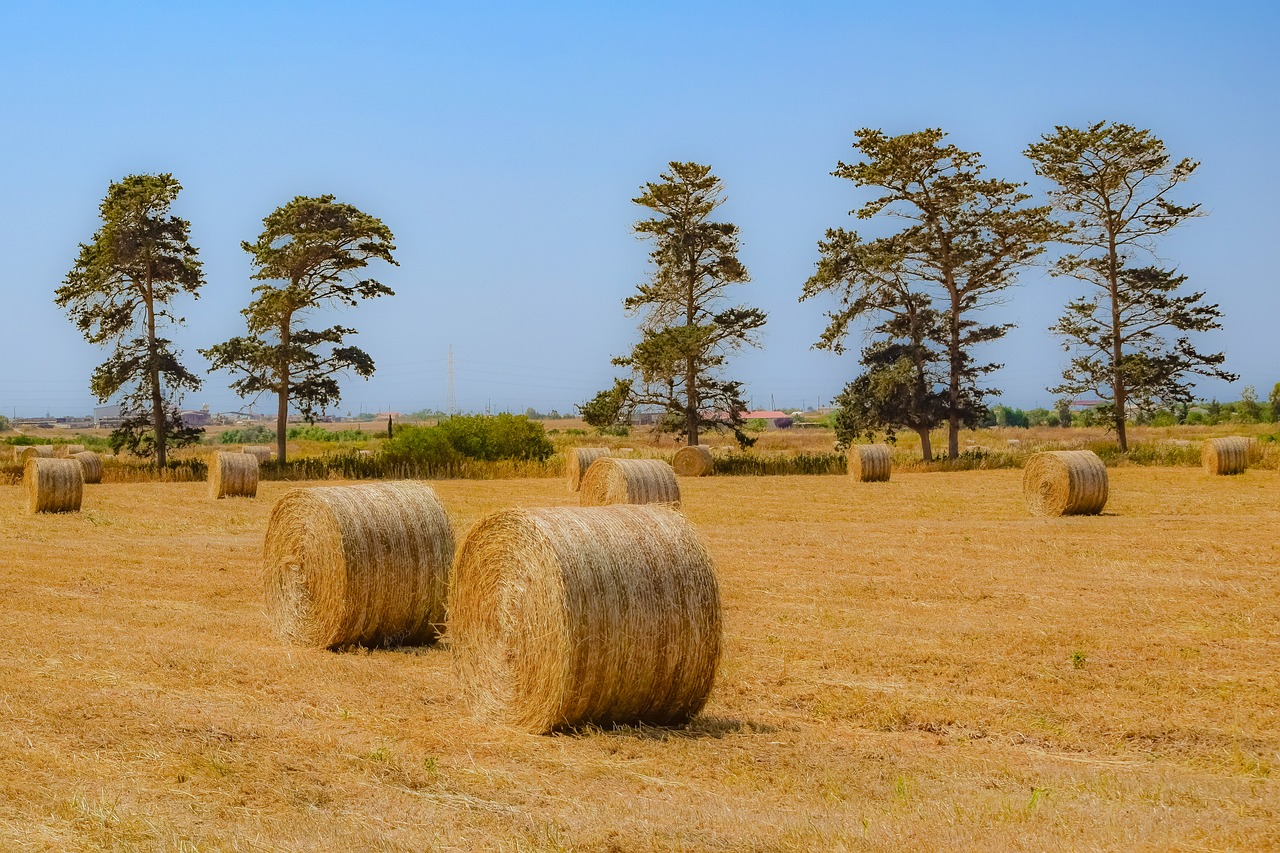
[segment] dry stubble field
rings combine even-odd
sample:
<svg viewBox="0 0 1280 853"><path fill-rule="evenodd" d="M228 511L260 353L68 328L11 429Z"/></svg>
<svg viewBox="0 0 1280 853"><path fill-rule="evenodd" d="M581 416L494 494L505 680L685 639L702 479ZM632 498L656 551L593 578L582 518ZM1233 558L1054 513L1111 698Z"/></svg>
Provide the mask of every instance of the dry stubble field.
<svg viewBox="0 0 1280 853"><path fill-rule="evenodd" d="M687 513L707 540L718 569L726 611L726 645L717 685L703 717L688 731L624 729L542 737L489 728L466 718L445 648L338 653L284 648L268 632L261 605L260 544L269 508L290 485L265 482L257 501L207 501L204 483L88 486L83 514L26 517L19 488L0 492L0 850L536 850L1257 849L1280 845L1280 800L1273 771L1280 763L1280 542L1280 478L1270 470L1217 479L1189 469L1112 469L1112 498L1103 517L1043 520L1025 514L1018 471L898 475L888 484L856 484L843 477L712 478L683 482ZM459 531L492 508L573 503L560 479L435 483Z"/></svg>

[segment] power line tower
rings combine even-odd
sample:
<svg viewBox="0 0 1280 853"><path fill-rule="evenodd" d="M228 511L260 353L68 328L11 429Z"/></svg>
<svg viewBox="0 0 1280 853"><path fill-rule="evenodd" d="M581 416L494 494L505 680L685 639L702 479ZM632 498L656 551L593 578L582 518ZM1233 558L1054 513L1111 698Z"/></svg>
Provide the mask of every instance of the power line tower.
<svg viewBox="0 0 1280 853"><path fill-rule="evenodd" d="M446 414L450 416L456 415L458 410L456 395L454 363L452 346L450 344L449 349L447 367L447 387Z"/></svg>

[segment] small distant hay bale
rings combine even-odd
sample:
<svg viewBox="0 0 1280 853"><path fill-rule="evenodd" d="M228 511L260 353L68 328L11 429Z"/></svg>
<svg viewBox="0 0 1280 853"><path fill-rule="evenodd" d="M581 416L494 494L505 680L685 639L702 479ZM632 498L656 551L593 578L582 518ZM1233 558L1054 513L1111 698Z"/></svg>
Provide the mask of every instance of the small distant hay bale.
<svg viewBox="0 0 1280 853"><path fill-rule="evenodd" d="M1108 479L1105 463L1092 451L1084 450L1039 452L1031 456L1024 469L1023 489L1029 510L1035 515L1046 516L1079 515L1095 515L1102 511L1108 499Z"/></svg>
<svg viewBox="0 0 1280 853"><path fill-rule="evenodd" d="M23 478L29 513L58 513L79 511L82 503L84 480L81 464L74 459L55 459L50 457L34 456L25 461Z"/></svg>
<svg viewBox="0 0 1280 853"><path fill-rule="evenodd" d="M264 546L266 607L270 623L280 637L294 644L323 648L352 645L381 646L433 643L443 630L449 573L455 550L453 533L446 513L432 488L422 483L400 482L377 484L296 489L286 494L271 511Z"/></svg>
<svg viewBox="0 0 1280 853"><path fill-rule="evenodd" d="M241 452L255 457L259 464L265 463L271 461L273 454L273 450L268 446L243 446Z"/></svg>
<svg viewBox="0 0 1280 853"><path fill-rule="evenodd" d="M67 444L63 445L59 445L55 447L55 457L60 458L71 458L80 453L85 452L85 446L80 444Z"/></svg>
<svg viewBox="0 0 1280 853"><path fill-rule="evenodd" d="M463 695L478 716L536 734L592 723L675 725L688 721L701 710L714 683L721 643L722 615L714 567L696 531L676 510L655 506L612 506L587 508L511 509L489 515L472 528L458 551L449 593L450 644Z"/></svg>
<svg viewBox="0 0 1280 853"><path fill-rule="evenodd" d="M857 478L862 482L882 482L890 480L891 464L890 448L882 443L873 445L854 445L849 448L848 457L848 471L850 475Z"/></svg>
<svg viewBox="0 0 1280 853"><path fill-rule="evenodd" d="M357 451L357 455L364 458L371 457L374 455L373 451L363 449Z"/></svg>
<svg viewBox="0 0 1280 853"><path fill-rule="evenodd" d="M592 463L597 459L609 456L611 451L606 447L571 447L566 452L566 470L570 492L576 492L580 490L582 479Z"/></svg>
<svg viewBox="0 0 1280 853"><path fill-rule="evenodd" d="M259 479L259 463L257 457L250 454L230 452L217 452L209 465L208 476L210 495L211 499L220 499L226 497L256 497Z"/></svg>
<svg viewBox="0 0 1280 853"><path fill-rule="evenodd" d="M30 445L26 446L15 447L15 459L25 464L27 460L34 458L54 458L54 447L51 445Z"/></svg>
<svg viewBox="0 0 1280 853"><path fill-rule="evenodd" d="M83 479L85 484L101 484L103 473L103 463L98 454L90 451L82 451L77 453L71 458L82 467Z"/></svg>
<svg viewBox="0 0 1280 853"><path fill-rule="evenodd" d="M710 448L706 445L699 445L695 446L684 446L675 453L672 466L676 475L695 477L707 476L713 473L714 467L714 462Z"/></svg>
<svg viewBox="0 0 1280 853"><path fill-rule="evenodd" d="M672 466L660 459L620 459L612 457L602 457L593 462L583 478L580 489L581 506L601 506L615 504L680 503L680 491Z"/></svg>
<svg viewBox="0 0 1280 853"><path fill-rule="evenodd" d="M1201 457L1205 472L1212 475L1232 475L1242 473L1248 469L1250 452L1249 446L1250 440L1244 437L1210 438L1203 443Z"/></svg>

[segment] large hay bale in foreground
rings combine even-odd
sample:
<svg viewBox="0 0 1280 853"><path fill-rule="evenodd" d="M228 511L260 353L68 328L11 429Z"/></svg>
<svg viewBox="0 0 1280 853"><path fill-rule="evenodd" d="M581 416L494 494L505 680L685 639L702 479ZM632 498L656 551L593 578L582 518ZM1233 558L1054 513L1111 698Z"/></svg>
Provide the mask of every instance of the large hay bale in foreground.
<svg viewBox="0 0 1280 853"><path fill-rule="evenodd" d="M268 446L243 446L241 452L255 457L259 464L265 463L271 461L273 454L273 449Z"/></svg>
<svg viewBox="0 0 1280 853"><path fill-rule="evenodd" d="M863 482L881 482L890 480L891 464L890 448L882 443L873 445L852 445L848 452L848 473Z"/></svg>
<svg viewBox="0 0 1280 853"><path fill-rule="evenodd" d="M571 447L566 452L566 472L571 493L579 491L582 479L592 463L597 459L609 456L611 451L606 447Z"/></svg>
<svg viewBox="0 0 1280 853"><path fill-rule="evenodd" d="M15 459L25 464L29 459L36 458L54 458L54 447L51 445L30 445L15 447Z"/></svg>
<svg viewBox="0 0 1280 853"><path fill-rule="evenodd" d="M28 459L24 466L23 481L27 496L28 511L33 514L44 513L76 512L81 509L84 481L81 465L75 460L35 456Z"/></svg>
<svg viewBox="0 0 1280 853"><path fill-rule="evenodd" d="M581 506L599 506L617 504L669 503L678 504L680 500L679 488L673 468L663 460L649 459L621 459L610 457L603 457L594 461L583 478L580 490Z"/></svg>
<svg viewBox="0 0 1280 853"><path fill-rule="evenodd" d="M259 463L256 457L250 454L219 451L209 463L208 474L210 498L217 499L228 497L256 497L259 478Z"/></svg>
<svg viewBox="0 0 1280 853"><path fill-rule="evenodd" d="M1024 469L1023 488L1028 507L1033 514L1044 516L1089 515L1100 513L1108 500L1108 479L1105 464L1094 452L1087 450L1051 451L1032 454Z"/></svg>
<svg viewBox="0 0 1280 853"><path fill-rule="evenodd" d="M672 464L675 474L679 476L691 476L696 477L707 476L713 473L714 467L714 462L710 448L705 445L684 446L675 453Z"/></svg>
<svg viewBox="0 0 1280 853"><path fill-rule="evenodd" d="M71 458L80 453L85 452L86 446L79 444L56 445L54 454L56 458Z"/></svg>
<svg viewBox="0 0 1280 853"><path fill-rule="evenodd" d="M75 454L73 458L82 468L83 479L85 484L101 484L103 473L103 463L98 454L90 451L82 451Z"/></svg>
<svg viewBox="0 0 1280 853"><path fill-rule="evenodd" d="M1248 468L1250 452L1250 439L1243 437L1208 438L1202 445L1201 461L1205 472L1214 475L1232 475L1244 472Z"/></svg>
<svg viewBox="0 0 1280 853"><path fill-rule="evenodd" d="M296 644L325 648L357 644L368 646L433 643L443 629L449 572L454 553L454 539L449 520L433 489L419 482L393 483L296 489L286 494L272 509L264 544L266 605L270 621L278 636Z"/></svg>
<svg viewBox="0 0 1280 853"><path fill-rule="evenodd" d="M701 710L713 685L721 642L721 611L715 571L696 530L676 510L655 506L612 506L588 508L516 509L490 514L471 529L459 550L449 591L450 644L464 696L478 715L537 734L582 724L637 723L669 725L685 722Z"/></svg>

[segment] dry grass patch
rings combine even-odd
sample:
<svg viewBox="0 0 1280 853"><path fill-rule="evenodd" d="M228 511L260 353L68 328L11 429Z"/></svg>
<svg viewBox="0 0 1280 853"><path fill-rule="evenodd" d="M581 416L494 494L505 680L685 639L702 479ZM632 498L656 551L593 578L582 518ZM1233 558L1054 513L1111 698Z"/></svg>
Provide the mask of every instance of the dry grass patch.
<svg viewBox="0 0 1280 853"><path fill-rule="evenodd" d="M898 475L872 492L849 489L846 477L705 478L685 481L685 507L717 565L724 611L724 644L715 690L690 729L593 730L570 736L535 736L473 723L461 701L445 644L420 649L343 653L285 647L270 634L261 596L261 540L271 506L292 484L263 483L260 501L207 501L203 484L104 484L81 514L27 516L19 488L0 488L0 781L0 848L42 850L160 849L531 850L1260 849L1276 845L1280 704L1274 665L1280 650L1276 478L1270 471L1211 478L1193 469L1112 469L1110 502L1101 517L1029 518L1015 471ZM433 483L456 528L510 505L557 506L575 502L558 480Z"/></svg>

